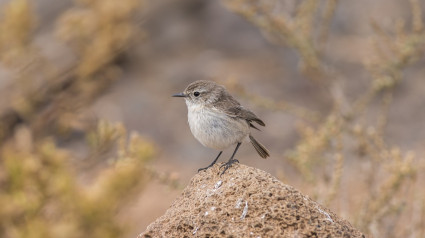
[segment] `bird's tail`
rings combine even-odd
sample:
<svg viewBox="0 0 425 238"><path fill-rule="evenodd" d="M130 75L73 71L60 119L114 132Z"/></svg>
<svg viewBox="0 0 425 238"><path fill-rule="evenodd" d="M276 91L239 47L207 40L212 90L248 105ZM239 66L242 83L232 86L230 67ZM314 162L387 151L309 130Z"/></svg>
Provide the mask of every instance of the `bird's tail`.
<svg viewBox="0 0 425 238"><path fill-rule="evenodd" d="M255 140L253 136L251 135L249 135L250 141L251 143L254 147L260 156L265 159L266 158L270 156L269 153L269 152L262 144Z"/></svg>

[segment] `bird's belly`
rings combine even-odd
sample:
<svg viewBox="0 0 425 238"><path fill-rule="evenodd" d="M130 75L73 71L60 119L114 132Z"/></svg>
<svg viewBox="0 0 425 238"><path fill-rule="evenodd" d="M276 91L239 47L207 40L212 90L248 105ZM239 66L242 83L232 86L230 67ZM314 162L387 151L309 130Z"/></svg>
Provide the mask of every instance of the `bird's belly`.
<svg viewBox="0 0 425 238"><path fill-rule="evenodd" d="M188 120L191 131L195 138L202 144L207 147L216 149L223 150L239 142L243 142L249 133L249 125L245 120L232 118L224 114L216 113L218 112L202 109L200 110L189 110L188 116Z"/></svg>

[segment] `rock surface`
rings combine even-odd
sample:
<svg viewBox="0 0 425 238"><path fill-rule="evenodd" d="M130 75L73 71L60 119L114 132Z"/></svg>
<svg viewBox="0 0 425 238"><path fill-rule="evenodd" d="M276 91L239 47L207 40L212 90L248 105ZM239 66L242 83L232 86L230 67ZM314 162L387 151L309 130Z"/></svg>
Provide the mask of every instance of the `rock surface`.
<svg viewBox="0 0 425 238"><path fill-rule="evenodd" d="M149 225L144 233L140 234L138 238L161 237L365 237L362 233L354 228L347 222L290 186L284 184L264 171L239 164L234 164L223 176L219 175L219 164L194 176L179 198L177 198L165 214Z"/></svg>

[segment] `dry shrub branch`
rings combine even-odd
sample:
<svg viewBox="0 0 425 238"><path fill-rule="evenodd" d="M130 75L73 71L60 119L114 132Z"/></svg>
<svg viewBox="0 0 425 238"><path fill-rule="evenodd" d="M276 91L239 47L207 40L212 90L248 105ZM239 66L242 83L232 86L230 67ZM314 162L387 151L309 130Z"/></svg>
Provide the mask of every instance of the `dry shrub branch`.
<svg viewBox="0 0 425 238"><path fill-rule="evenodd" d="M2 11L0 19L0 63L11 74L10 83L2 93L2 101L0 109L0 201L0 237L123 237L129 232L119 215L127 203L143 190L144 186L153 176L154 171L147 164L155 155L157 150L151 141L135 133L127 133L123 125L109 123L91 118L90 112L80 113L120 75L120 62L139 31L134 18L141 10L140 1L77 1L77 5L59 17L56 27L59 36L71 49L69 58L77 56L78 60L62 68L47 59L35 46L33 33L36 28L36 16L29 0L13 0L6 4ZM88 155L81 156L71 149L59 146L61 140L77 140L84 141L86 137L88 142L83 144Z"/></svg>
<svg viewBox="0 0 425 238"><path fill-rule="evenodd" d="M298 127L301 139L295 147L282 156L289 163L298 170L304 181L308 182L306 188L312 196L329 205L340 214L350 214L347 218L362 230L377 237L394 237L409 236L414 233L424 234L424 228L411 229L411 223L405 223L417 214L412 209L417 201L423 204L425 195L417 181L417 177L425 172L423 166L417 166L424 159L410 151L402 152L397 145L388 145L385 135L385 130L388 126L388 113L394 100L393 94L404 80L403 71L423 58L425 51L425 31L423 27L422 9L418 0L410 0L412 16L411 23L399 18L393 29L383 29L376 20L371 23L375 33L372 41L373 57L365 61L364 66L370 75L370 82L365 91L351 100L341 86L345 80L350 80L350 76L341 72L326 60L326 41L331 33L329 29L338 1L332 0L274 1L226 0L222 2L231 10L241 15L264 31L273 42L293 48L298 53L301 65L301 71L320 88L325 88L333 97L332 110L324 113L313 112L288 102L283 103L252 95L233 79L228 85L231 89L247 99L264 108L290 113L302 121ZM356 175L358 179L350 179L350 186L358 190L352 190L341 187L343 180L350 176ZM373 102L380 102L380 110L372 113L368 110ZM414 220L416 228L424 221L423 217ZM353 170L349 175L345 167L357 164ZM348 202L350 206L339 206Z"/></svg>
<svg viewBox="0 0 425 238"><path fill-rule="evenodd" d="M155 148L151 142L133 133L129 137L120 124L114 125L100 123L97 131L92 134L101 140L109 140L102 132L107 127L115 134L119 134L117 141L122 141L117 144L118 149L109 165L104 169L89 183L80 181L78 175L71 164L73 153L57 147L51 139L47 138L41 141L35 141L31 132L27 127L20 127L11 141L2 148L0 167L1 174L0 183L3 191L0 196L1 203L8 205L0 207L0 236L5 237L122 237L126 232L126 227L119 220L117 214L134 194L140 190L150 177L146 164L155 155Z"/></svg>

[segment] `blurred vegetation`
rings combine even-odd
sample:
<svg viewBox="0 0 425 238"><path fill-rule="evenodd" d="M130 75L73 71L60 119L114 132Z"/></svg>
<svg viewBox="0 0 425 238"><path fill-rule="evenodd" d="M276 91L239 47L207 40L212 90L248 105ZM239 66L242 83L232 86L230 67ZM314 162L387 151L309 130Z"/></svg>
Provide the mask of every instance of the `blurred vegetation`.
<svg viewBox="0 0 425 238"><path fill-rule="evenodd" d="M372 42L372 58L365 59L364 66L370 74L370 83L365 92L353 99L349 99L341 85L350 78L327 61L326 42L330 34L329 30L333 15L338 4L337 0L312 0L296 1L291 9L281 6L283 1L224 0L223 3L231 10L241 15L261 29L275 44L282 44L294 49L299 56L301 66L300 71L320 88L324 87L332 97L332 110L328 112L315 112L284 101L278 102L250 94L234 79L227 82L231 88L245 98L262 107L292 114L301 120L299 124L300 139L295 148L281 156L297 169L307 185L302 189L340 214L347 214L346 218L361 230L376 237L421 237L425 235L425 193L421 187L425 185L418 178L423 178L425 170L424 158L420 158L412 151L402 152L398 146L387 144L384 134L387 123L388 111L393 102L393 94L404 79L403 70L424 58L425 49L425 32L420 1L410 0L412 18L408 21L399 19L393 29L382 29L378 22L371 21L375 36ZM349 173L344 170L354 162L347 162L346 157L356 158L355 162L363 165L363 169ZM353 189L341 191L341 182L344 176L358 176L351 180ZM381 111L371 113L368 110L371 104L379 102ZM371 115L375 117L375 124L369 122ZM282 179L286 181L291 180L282 174ZM337 205L343 203L350 205L343 207Z"/></svg>
<svg viewBox="0 0 425 238"><path fill-rule="evenodd" d="M130 42L138 32L138 27L134 21L134 13L141 5L141 0L127 0L119 2L112 0L80 0L78 6L62 15L58 25L58 36L73 47L79 59L78 66L76 70L79 77L85 78L90 77L100 70L105 70L105 67L112 66L113 61L116 60L118 55L128 46Z"/></svg>
<svg viewBox="0 0 425 238"><path fill-rule="evenodd" d="M12 66L12 65L19 66L25 58L26 53L31 50L30 43L33 30L36 24L36 20L31 8L27 1L23 0L17 0L9 3L6 7L2 9L2 16L0 20L0 32L3 32L0 36L0 59L2 63Z"/></svg>
<svg viewBox="0 0 425 238"><path fill-rule="evenodd" d="M60 15L54 25L56 37L70 49L66 58L76 58L74 62L61 68L49 59L35 44L35 35L38 25L38 19L30 0L11 0L0 9L0 65L12 72L13 83L2 96L0 114L0 237L124 237L127 231L126 227L118 217L124 206L154 178L173 187L180 187L173 176L163 174L149 167L149 162L159 150L150 140L135 133L128 133L123 125L111 123L93 118L85 108L122 76L122 65L133 42L142 40L144 35L136 18L144 9L144 0L76 0L72 7ZM233 78L227 82L229 88L252 103L271 111L291 114L298 119L299 142L281 157L297 170L302 181L301 190L345 217L361 230L377 237L425 237L425 225L424 159L412 151L401 151L400 146L389 144L384 133L388 126L388 113L394 102L393 95L407 79L403 71L425 58L425 32L420 0L409 0L412 18L398 20L391 30L381 27L379 19L371 19L374 37L370 43L371 57L364 60L364 67L369 74L369 83L363 93L352 97L342 85L352 78L330 62L328 41L332 33L330 28L339 0L300 0L281 7L283 1L221 0L226 7L260 28L271 42L292 48L299 57L299 71L310 81L331 95L330 110L325 112L313 111L288 101L277 101L251 93ZM60 141L71 140L76 137L84 142L84 159L71 149L62 147ZM350 188L343 187L346 176L356 176L350 182ZM293 184L295 179L282 174L281 179ZM372 105L380 104L378 111L371 111Z"/></svg>
<svg viewBox="0 0 425 238"><path fill-rule="evenodd" d="M67 44L78 59L76 64L64 69L57 68L35 47L33 34L37 26L37 21L30 0L14 0L3 6L0 21L0 62L12 71L15 82L3 99L11 101L0 111L0 204L0 237L123 237L127 232L126 227L118 217L119 213L132 198L142 190L144 186L156 174L148 167L148 161L154 157L157 150L152 142L135 133L127 133L123 125L113 124L84 116L83 108L108 87L120 74L119 61L139 31L133 15L141 11L141 2L136 0L114 1L85 0L77 1L75 6L61 16L56 26L59 37ZM77 133L80 138L86 138L87 159L81 160L74 151L57 146L57 142L71 137L72 133ZM90 178L81 176L87 168L92 170Z"/></svg>
<svg viewBox="0 0 425 238"><path fill-rule="evenodd" d="M0 182L2 189L0 196L0 202L5 205L0 208L0 236L5 237L122 237L125 233L125 226L119 222L117 214L123 206L149 179L146 162L154 156L155 150L153 144L136 134L132 134L129 139L122 125L112 125L102 122L96 131L90 133L89 140L94 151L109 142L112 136L117 146L117 152L112 163L107 168L102 170L90 183L82 183L70 165L71 152L58 148L49 137L35 142L28 127L20 127L16 132L14 139L2 148L1 153L2 160L0 168L1 176Z"/></svg>

